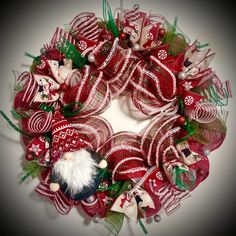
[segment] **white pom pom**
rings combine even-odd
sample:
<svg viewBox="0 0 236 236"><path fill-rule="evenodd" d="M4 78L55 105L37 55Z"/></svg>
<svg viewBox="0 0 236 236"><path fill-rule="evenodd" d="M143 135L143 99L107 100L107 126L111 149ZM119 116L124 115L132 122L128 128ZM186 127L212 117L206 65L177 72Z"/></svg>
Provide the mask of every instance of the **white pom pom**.
<svg viewBox="0 0 236 236"><path fill-rule="evenodd" d="M40 49L40 53L43 54L45 54L46 50L44 47Z"/></svg>
<svg viewBox="0 0 236 236"><path fill-rule="evenodd" d="M100 219L100 217L99 216L95 216L93 219L94 224L95 223L99 223Z"/></svg>
<svg viewBox="0 0 236 236"><path fill-rule="evenodd" d="M50 183L50 190L54 192L56 192L60 189L60 185L57 183Z"/></svg>
<svg viewBox="0 0 236 236"><path fill-rule="evenodd" d="M185 72L181 71L180 73L179 71L178 77L180 80L184 80L187 76L187 74Z"/></svg>
<svg viewBox="0 0 236 236"><path fill-rule="evenodd" d="M137 43L136 42L133 46L133 50L138 51L140 47L141 46Z"/></svg>
<svg viewBox="0 0 236 236"><path fill-rule="evenodd" d="M208 149L204 149L203 152L205 156L209 156L210 154L210 150Z"/></svg>
<svg viewBox="0 0 236 236"><path fill-rule="evenodd" d="M88 61L90 62L94 62L95 60L95 56L93 54L89 54L88 57Z"/></svg>
<svg viewBox="0 0 236 236"><path fill-rule="evenodd" d="M104 160L100 161L99 165L98 163L99 168L103 169L107 167L107 161L103 159Z"/></svg>
<svg viewBox="0 0 236 236"><path fill-rule="evenodd" d="M88 203L91 203L95 201L95 199L96 199L94 195L92 195L86 199L87 204Z"/></svg>

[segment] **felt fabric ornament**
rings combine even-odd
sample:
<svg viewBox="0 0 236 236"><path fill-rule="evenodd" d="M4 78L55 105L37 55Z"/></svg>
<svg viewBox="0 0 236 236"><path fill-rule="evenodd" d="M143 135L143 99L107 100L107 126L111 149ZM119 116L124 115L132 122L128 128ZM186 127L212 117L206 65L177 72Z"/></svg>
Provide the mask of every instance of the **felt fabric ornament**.
<svg viewBox="0 0 236 236"><path fill-rule="evenodd" d="M148 207L153 208L155 208L152 198L149 195L144 189L137 189L135 192L130 195L129 192L125 192L118 197L114 203L111 208L111 211L114 211L123 213L133 220L137 220L138 216L139 213L144 214L145 214L145 212L142 208Z"/></svg>
<svg viewBox="0 0 236 236"><path fill-rule="evenodd" d="M175 160L172 160L163 164L163 169L165 174L171 185L179 190L183 191L191 189L195 182L195 178L194 173L193 173L190 171L188 166L179 161L174 159Z"/></svg>
<svg viewBox="0 0 236 236"><path fill-rule="evenodd" d="M186 72L188 80L189 79L191 79L195 77L201 72L205 70L209 67L209 65L213 59L215 55L214 53L210 53L210 49L207 48L202 50L199 50L197 46L199 45L199 41L195 41L188 49L185 53L184 61L182 69L182 71Z"/></svg>
<svg viewBox="0 0 236 236"><path fill-rule="evenodd" d="M25 158L29 160L29 156L33 156L31 157L40 165L44 166L48 166L50 162L50 145L49 143L44 136L40 136L32 139L29 143L26 148L26 154Z"/></svg>
<svg viewBox="0 0 236 236"><path fill-rule="evenodd" d="M38 75L34 75L34 78L38 85L38 90L35 97L34 96L33 102L46 103L54 102L58 100L59 96L59 94L57 91L59 88L59 86L54 80L47 76Z"/></svg>
<svg viewBox="0 0 236 236"><path fill-rule="evenodd" d="M190 150L190 148L188 144L188 141L184 141L176 145L177 149L178 150L180 154L180 158L182 162L189 166L190 165L194 164L199 161L201 160L201 159L200 155L197 154Z"/></svg>
<svg viewBox="0 0 236 236"><path fill-rule="evenodd" d="M154 17L151 15L148 16L146 13L139 11L139 10L136 5L132 10L128 11L125 12L125 18L126 20L123 27L124 27L124 32L128 34L133 45L135 45L137 42L139 46L139 50L146 50L154 48L158 46L158 41L157 43L158 35L158 31L161 27L161 26L164 21L164 19L159 18L159 21L155 22Z"/></svg>
<svg viewBox="0 0 236 236"><path fill-rule="evenodd" d="M97 45L98 44L94 41L87 39L89 38L84 38L80 36L77 36L77 41L78 41L76 45L77 50L80 52L82 56L85 56L89 54Z"/></svg>

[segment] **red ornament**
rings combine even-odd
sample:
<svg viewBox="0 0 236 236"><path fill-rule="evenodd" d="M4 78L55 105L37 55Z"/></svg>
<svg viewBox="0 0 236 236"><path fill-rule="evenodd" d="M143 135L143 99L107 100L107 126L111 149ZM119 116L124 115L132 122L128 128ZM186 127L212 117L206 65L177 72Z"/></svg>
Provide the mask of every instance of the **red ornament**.
<svg viewBox="0 0 236 236"><path fill-rule="evenodd" d="M159 28L158 31L158 36L160 37L164 37L165 33L165 29L163 28Z"/></svg>
<svg viewBox="0 0 236 236"><path fill-rule="evenodd" d="M183 125L185 124L186 120L184 116L180 116L179 118L178 116L177 123L177 124L182 126Z"/></svg>
<svg viewBox="0 0 236 236"><path fill-rule="evenodd" d="M28 153L25 155L25 159L28 161L30 161L34 160L34 157L32 153Z"/></svg>
<svg viewBox="0 0 236 236"><path fill-rule="evenodd" d="M124 40L128 39L128 34L124 32L122 32L119 34L119 38L122 40Z"/></svg>

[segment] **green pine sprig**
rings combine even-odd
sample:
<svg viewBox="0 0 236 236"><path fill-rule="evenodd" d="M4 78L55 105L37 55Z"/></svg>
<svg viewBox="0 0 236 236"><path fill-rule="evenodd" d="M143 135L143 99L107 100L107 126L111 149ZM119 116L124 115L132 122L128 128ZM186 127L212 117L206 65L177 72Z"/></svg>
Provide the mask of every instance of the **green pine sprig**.
<svg viewBox="0 0 236 236"><path fill-rule="evenodd" d="M23 168L24 174L21 178L21 183L25 181L30 175L32 179L38 176L41 172L43 168L43 167L39 165L34 161L29 161Z"/></svg>

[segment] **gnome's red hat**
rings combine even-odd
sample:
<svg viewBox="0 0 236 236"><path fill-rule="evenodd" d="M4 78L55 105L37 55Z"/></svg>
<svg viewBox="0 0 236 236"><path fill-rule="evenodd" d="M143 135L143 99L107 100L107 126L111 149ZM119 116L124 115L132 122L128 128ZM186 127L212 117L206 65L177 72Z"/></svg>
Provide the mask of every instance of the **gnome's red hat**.
<svg viewBox="0 0 236 236"><path fill-rule="evenodd" d="M52 122L52 140L51 157L51 161L54 163L61 158L61 155L66 152L71 152L80 150L82 148L86 148L88 147L86 143L85 136L78 132L80 131L71 125L65 118L61 113L60 111L55 111Z"/></svg>

